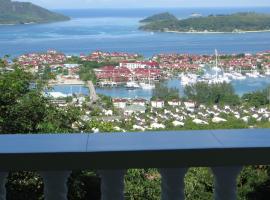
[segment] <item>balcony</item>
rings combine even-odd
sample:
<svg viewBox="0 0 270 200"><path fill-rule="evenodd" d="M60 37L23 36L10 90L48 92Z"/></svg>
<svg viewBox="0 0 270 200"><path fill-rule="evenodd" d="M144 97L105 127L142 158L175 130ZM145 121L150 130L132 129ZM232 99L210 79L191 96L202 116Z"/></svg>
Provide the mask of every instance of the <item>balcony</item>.
<svg viewBox="0 0 270 200"><path fill-rule="evenodd" d="M29 135L0 135L0 200L5 200L6 193L5 186L7 176L9 171L23 170L36 171L40 172L45 184L44 192L46 200L66 200L68 189L66 185L67 181L72 170L93 169L98 170L102 181L101 184L102 200L120 200L124 199L124 177L126 169L133 168L158 168L162 178L162 200L180 200L184 199L184 177L189 167L210 167L215 177L215 193L214 195L216 200L231 200L236 199L236 178L244 165L266 165L270 164L270 129L245 129L243 130L210 130L166 132L122 133L98 134L51 134Z"/></svg>

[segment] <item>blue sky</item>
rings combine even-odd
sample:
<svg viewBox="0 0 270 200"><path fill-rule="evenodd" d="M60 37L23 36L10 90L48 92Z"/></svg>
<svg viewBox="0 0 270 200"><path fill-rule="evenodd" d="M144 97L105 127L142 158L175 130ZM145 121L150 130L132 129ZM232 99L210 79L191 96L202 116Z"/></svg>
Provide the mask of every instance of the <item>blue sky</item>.
<svg viewBox="0 0 270 200"><path fill-rule="evenodd" d="M19 1L29 1L44 7L52 9L63 8L121 8L139 8L160 7L242 7L265 6L270 6L270 0L224 0L218 1L220 0L16 0Z"/></svg>

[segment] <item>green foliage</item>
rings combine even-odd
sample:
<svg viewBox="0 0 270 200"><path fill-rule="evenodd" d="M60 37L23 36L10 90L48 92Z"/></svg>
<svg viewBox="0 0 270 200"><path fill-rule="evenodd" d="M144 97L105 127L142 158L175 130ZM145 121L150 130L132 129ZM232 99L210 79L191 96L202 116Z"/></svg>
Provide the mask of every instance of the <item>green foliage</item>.
<svg viewBox="0 0 270 200"><path fill-rule="evenodd" d="M143 199L154 200L158 200L160 199L161 189L160 187L161 181L160 175L156 169L130 169L127 174L125 178L125 196L127 200L139 200Z"/></svg>
<svg viewBox="0 0 270 200"><path fill-rule="evenodd" d="M179 20L172 19L160 20L155 20L147 21L151 23L147 23L139 28L144 30L159 31L165 31L167 30L184 32L193 31L197 31L202 32L206 30L212 32L224 32L243 31L247 31L270 30L270 22L269 24L270 14L262 14L250 12L251 13L237 13L229 15L212 15L205 17L191 18Z"/></svg>
<svg viewBox="0 0 270 200"><path fill-rule="evenodd" d="M161 99L166 101L175 99L179 99L179 90L176 88L169 88L166 84L165 82L161 82L157 83L155 88L152 92L152 100Z"/></svg>
<svg viewBox="0 0 270 200"><path fill-rule="evenodd" d="M249 106L253 106L257 107L264 106L268 104L269 104L269 97L268 95L270 88L268 89L266 89L262 91L258 91L250 93L245 94L242 96L242 100L248 104Z"/></svg>
<svg viewBox="0 0 270 200"><path fill-rule="evenodd" d="M69 20L69 17L64 16L60 14L52 12L48 10L35 5L31 3L19 2L14 2L10 0L0 0L0 24L11 24L32 23L41 23L59 21Z"/></svg>
<svg viewBox="0 0 270 200"><path fill-rule="evenodd" d="M188 172L185 177L185 191L186 199L189 200L206 200L213 199L213 176L212 174L208 168L190 168Z"/></svg>
<svg viewBox="0 0 270 200"><path fill-rule="evenodd" d="M167 12L159 14L157 14L147 18L140 21L141 23L145 23L154 22L168 20L177 20L177 18L173 15Z"/></svg>
<svg viewBox="0 0 270 200"><path fill-rule="evenodd" d="M33 75L18 68L13 71L0 74L0 134L23 133L55 132L69 132L73 131L71 125L78 120L79 112L76 108L70 108L64 109L58 108L49 103L48 99L43 94L44 87L40 83Z"/></svg>
<svg viewBox="0 0 270 200"><path fill-rule="evenodd" d="M238 105L240 102L239 97L235 94L234 90L231 84L224 83L218 84L197 83L196 84L187 86L185 87L184 92L188 99L195 101L198 103L203 104L210 105L215 104L219 104Z"/></svg>

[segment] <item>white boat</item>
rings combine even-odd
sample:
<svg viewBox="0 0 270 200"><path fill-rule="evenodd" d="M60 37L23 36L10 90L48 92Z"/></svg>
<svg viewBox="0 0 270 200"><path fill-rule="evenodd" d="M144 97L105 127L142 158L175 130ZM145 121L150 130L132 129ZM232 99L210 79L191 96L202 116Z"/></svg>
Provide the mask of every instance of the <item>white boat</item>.
<svg viewBox="0 0 270 200"><path fill-rule="evenodd" d="M155 85L154 84L146 83L140 83L141 88L145 90L150 90L155 89Z"/></svg>
<svg viewBox="0 0 270 200"><path fill-rule="evenodd" d="M196 83L198 78L196 74L185 74L187 75L182 74L181 77L181 84L182 86L191 85Z"/></svg>
<svg viewBox="0 0 270 200"><path fill-rule="evenodd" d="M127 82L125 87L128 89L136 89L140 88L140 85L137 83L133 81L128 81L130 82Z"/></svg>
<svg viewBox="0 0 270 200"><path fill-rule="evenodd" d="M270 74L270 69L268 68L265 73L265 75L269 76Z"/></svg>
<svg viewBox="0 0 270 200"><path fill-rule="evenodd" d="M145 90L151 90L155 88L155 85L151 83L151 78L150 69L148 69L148 83L143 83L145 82L140 83L140 87Z"/></svg>
<svg viewBox="0 0 270 200"><path fill-rule="evenodd" d="M249 72L251 73L246 73L247 76L253 78L258 78L260 75L260 73L255 70L256 71Z"/></svg>

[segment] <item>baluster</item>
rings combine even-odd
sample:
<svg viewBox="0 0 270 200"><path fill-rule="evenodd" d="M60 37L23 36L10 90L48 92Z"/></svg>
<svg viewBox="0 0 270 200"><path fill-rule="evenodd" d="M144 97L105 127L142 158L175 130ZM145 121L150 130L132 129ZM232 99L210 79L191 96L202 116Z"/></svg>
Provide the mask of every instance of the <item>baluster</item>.
<svg viewBox="0 0 270 200"><path fill-rule="evenodd" d="M162 190L162 200L183 200L185 199L184 188L184 178L186 173L188 169L187 168L183 168L175 169L177 168L173 169L160 169L159 171L162 177L162 182L161 186Z"/></svg>
<svg viewBox="0 0 270 200"><path fill-rule="evenodd" d="M101 177L101 188L102 200L113 200L111 199L120 200L124 200L124 177L126 170L100 170L99 173Z"/></svg>
<svg viewBox="0 0 270 200"><path fill-rule="evenodd" d="M43 179L44 183L44 192L45 200L67 200L68 189L67 184L68 179L71 173L70 171L49 171L47 172L42 172L40 173Z"/></svg>
<svg viewBox="0 0 270 200"><path fill-rule="evenodd" d="M242 169L242 167L238 166L234 167L213 167L212 170L213 173L215 178L214 187L215 185L215 193L214 191L215 200L236 200L237 198L237 177L240 173Z"/></svg>
<svg viewBox="0 0 270 200"><path fill-rule="evenodd" d="M6 200L6 188L5 186L7 181L8 173L9 172L0 172L0 200Z"/></svg>

